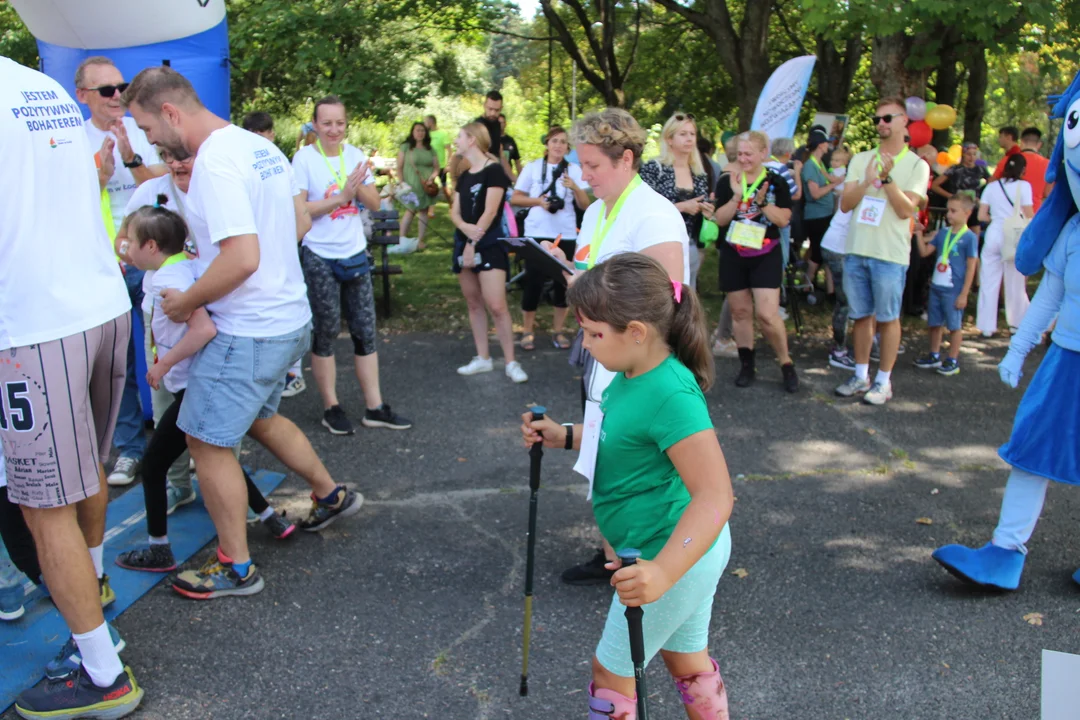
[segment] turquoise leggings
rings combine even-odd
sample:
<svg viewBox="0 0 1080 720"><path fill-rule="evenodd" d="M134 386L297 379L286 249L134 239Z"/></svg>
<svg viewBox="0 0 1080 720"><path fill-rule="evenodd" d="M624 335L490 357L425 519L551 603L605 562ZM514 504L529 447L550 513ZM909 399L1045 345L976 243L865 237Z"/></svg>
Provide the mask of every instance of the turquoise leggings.
<svg viewBox="0 0 1080 720"><path fill-rule="evenodd" d="M708 633L714 597L718 582L729 561L731 550L730 528L726 524L713 547L671 588L658 600L643 607L643 628L646 664L661 650L679 653L691 653L707 649ZM614 593L602 636L596 650L596 656L603 667L613 674L623 677L634 677L634 672L630 652L628 629L624 613L625 608Z"/></svg>

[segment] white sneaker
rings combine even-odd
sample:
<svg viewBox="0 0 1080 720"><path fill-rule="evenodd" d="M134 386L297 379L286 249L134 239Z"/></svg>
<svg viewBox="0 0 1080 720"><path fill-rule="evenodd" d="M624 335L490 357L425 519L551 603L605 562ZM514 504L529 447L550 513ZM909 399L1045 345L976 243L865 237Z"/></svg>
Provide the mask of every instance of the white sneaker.
<svg viewBox="0 0 1080 720"><path fill-rule="evenodd" d="M778 310L779 317L784 321L788 320L789 316L788 312L785 308L781 307Z"/></svg>
<svg viewBox="0 0 1080 720"><path fill-rule="evenodd" d="M851 397L868 392L871 388L869 380L865 378L860 380L856 375L852 375L847 381L836 388L834 392L837 396L844 397Z"/></svg>
<svg viewBox="0 0 1080 720"><path fill-rule="evenodd" d="M717 339L712 346L712 354L719 357L738 358L738 348L736 342L732 339L723 340Z"/></svg>
<svg viewBox="0 0 1080 720"><path fill-rule="evenodd" d="M875 382L863 398L863 403L880 406L884 404L893 397L891 382L885 383Z"/></svg>
<svg viewBox="0 0 1080 720"><path fill-rule="evenodd" d="M302 392L306 389L306 383L302 375L294 375L288 372L286 380L286 385L282 392L281 397L284 398L292 397Z"/></svg>
<svg viewBox="0 0 1080 720"><path fill-rule="evenodd" d="M493 371L493 362L491 358L483 358L479 356L475 356L468 364L457 369L458 374L467 376Z"/></svg>
<svg viewBox="0 0 1080 720"><path fill-rule="evenodd" d="M528 380L528 376L519 362L515 361L506 364L505 371L506 375L515 383L523 383Z"/></svg>
<svg viewBox="0 0 1080 720"><path fill-rule="evenodd" d="M107 476L107 484L111 486L125 486L131 484L135 479L138 471L139 461L133 458L123 456L118 458L111 473Z"/></svg>

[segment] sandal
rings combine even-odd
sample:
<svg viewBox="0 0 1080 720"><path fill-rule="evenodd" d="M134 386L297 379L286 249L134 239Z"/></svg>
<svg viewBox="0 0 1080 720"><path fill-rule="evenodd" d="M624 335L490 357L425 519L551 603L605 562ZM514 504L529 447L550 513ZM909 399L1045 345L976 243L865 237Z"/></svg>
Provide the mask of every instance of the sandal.
<svg viewBox="0 0 1080 720"><path fill-rule="evenodd" d="M530 351L535 349L535 333L524 333L521 338L520 345L523 350Z"/></svg>
<svg viewBox="0 0 1080 720"><path fill-rule="evenodd" d="M567 335L562 332L558 332L553 337L553 346L559 349L565 350L571 348L571 342Z"/></svg>

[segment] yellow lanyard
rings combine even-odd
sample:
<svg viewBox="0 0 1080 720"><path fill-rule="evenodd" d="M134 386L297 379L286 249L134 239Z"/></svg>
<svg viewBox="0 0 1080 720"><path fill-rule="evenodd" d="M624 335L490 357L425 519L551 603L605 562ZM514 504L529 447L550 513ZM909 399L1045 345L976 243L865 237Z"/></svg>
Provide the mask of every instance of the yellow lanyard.
<svg viewBox="0 0 1080 720"><path fill-rule="evenodd" d="M883 161L881 155L880 146L874 150L876 164L879 172L883 169ZM905 145L903 149L894 159L894 168L898 165L900 161L909 151L909 146Z"/></svg>
<svg viewBox="0 0 1080 720"><path fill-rule="evenodd" d="M742 203L748 206L749 201L754 195L760 185L766 177L766 172L764 167L757 179L748 187L746 183L746 173L741 173L741 180Z"/></svg>
<svg viewBox="0 0 1080 720"><path fill-rule="evenodd" d="M812 163L816 165L827 178L828 174L824 167L822 162L815 156L810 156Z"/></svg>
<svg viewBox="0 0 1080 720"><path fill-rule="evenodd" d="M339 172L335 172L322 147L320 140L316 140L316 146L327 167L337 182L339 193L344 191L347 178L344 161L345 147L344 142L339 149Z"/></svg>
<svg viewBox="0 0 1080 720"><path fill-rule="evenodd" d="M945 241L944 241L941 254L939 259L941 263L948 264L952 252L955 248L959 240L966 231L966 230L957 231L955 234L951 230L947 230Z"/></svg>
<svg viewBox="0 0 1080 720"><path fill-rule="evenodd" d="M153 359L153 364L158 363L158 357L156 341L154 337L152 324L154 315L154 302L151 306L150 321L151 348ZM158 270L160 270L177 263L186 259L186 255L182 252L170 256L164 260Z"/></svg>
<svg viewBox="0 0 1080 720"><path fill-rule="evenodd" d="M588 268L590 269L595 266L600 247L622 208L623 205L629 196L642 182L640 175L635 175L627 187L619 197L615 204L607 215L602 214L597 223L594 236L590 241L590 246Z"/></svg>
<svg viewBox="0 0 1080 720"><path fill-rule="evenodd" d="M114 242L116 237L117 231L112 213L111 203L107 189L103 188L101 192L100 204L104 225L108 236L110 249L113 253L118 263L123 267L121 258L115 251Z"/></svg>

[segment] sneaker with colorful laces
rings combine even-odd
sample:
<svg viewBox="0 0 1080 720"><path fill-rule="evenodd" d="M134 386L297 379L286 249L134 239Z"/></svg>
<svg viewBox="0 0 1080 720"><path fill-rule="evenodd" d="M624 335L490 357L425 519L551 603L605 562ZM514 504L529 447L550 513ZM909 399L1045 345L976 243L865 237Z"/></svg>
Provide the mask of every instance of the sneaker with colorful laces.
<svg viewBox="0 0 1080 720"><path fill-rule="evenodd" d="M244 578L234 571L232 562L227 561L219 549L216 555L211 557L199 570L191 570L180 573L173 582L173 590L189 599L206 600L229 596L244 596L256 594L264 589L264 582L255 565L251 564Z"/></svg>
<svg viewBox="0 0 1080 720"><path fill-rule="evenodd" d="M115 561L118 566L132 570L154 572L169 572L176 569L177 565L169 543L162 544L149 544L148 546L120 553Z"/></svg>
<svg viewBox="0 0 1080 720"><path fill-rule="evenodd" d="M331 495L321 501L312 493L312 508L307 518L300 522L301 529L310 532L319 532L340 518L350 516L359 512L364 500L363 495L340 484Z"/></svg>
<svg viewBox="0 0 1080 720"><path fill-rule="evenodd" d="M960 373L960 369L958 360L953 358L946 358L936 370L937 373L944 376L952 376Z"/></svg>
<svg viewBox="0 0 1080 720"><path fill-rule="evenodd" d="M913 363L917 368L924 369L936 369L942 367L942 360L939 353L929 353L928 355L916 359Z"/></svg>
<svg viewBox="0 0 1080 720"><path fill-rule="evenodd" d="M272 513L268 518L262 521L265 528L272 534L275 539L284 540L291 536L296 529L296 525L288 519L284 510L280 514L276 513Z"/></svg>
<svg viewBox="0 0 1080 720"><path fill-rule="evenodd" d="M73 636L69 635L67 642L62 647L55 657L46 664L45 674L47 678L56 679L67 677L79 670L81 663L81 658L77 644ZM116 628L109 623L107 627L117 654L125 649L126 643L120 635Z"/></svg>
<svg viewBox="0 0 1080 720"><path fill-rule="evenodd" d="M99 592L101 607L104 608L113 603L116 599L115 593L111 587L108 574L104 574L101 578L98 579L99 585Z"/></svg>
<svg viewBox="0 0 1080 720"><path fill-rule="evenodd" d="M102 720L112 720L124 717L135 711L143 697L144 691L137 683L130 668L125 666L122 672L109 687L96 686L80 664L75 672L58 679L47 678L18 696L15 703L16 712L23 718L66 720L78 718L96 718Z"/></svg>

